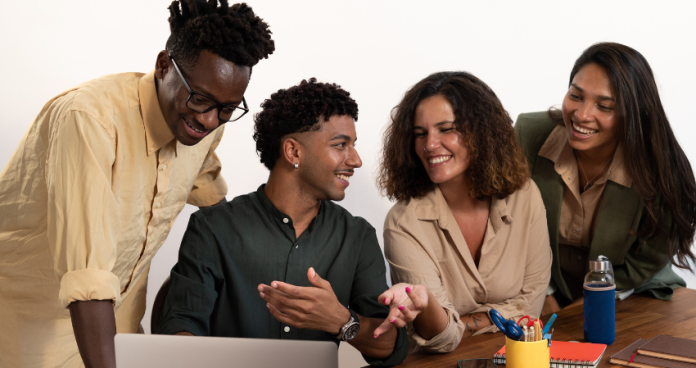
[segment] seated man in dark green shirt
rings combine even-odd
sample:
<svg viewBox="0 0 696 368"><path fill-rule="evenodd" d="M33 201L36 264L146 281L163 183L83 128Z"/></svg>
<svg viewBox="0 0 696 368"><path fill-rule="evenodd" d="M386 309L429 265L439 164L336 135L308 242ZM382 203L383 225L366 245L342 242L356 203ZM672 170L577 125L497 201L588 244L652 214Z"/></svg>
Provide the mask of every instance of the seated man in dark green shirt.
<svg viewBox="0 0 696 368"><path fill-rule="evenodd" d="M181 245L178 262L171 271L171 282L159 328L160 333L213 336L340 341L347 341L360 351L369 364L387 366L399 364L406 356L408 346L405 329L393 328L379 337L372 334L388 315L389 309L378 302L377 297L386 290L385 263L373 227L362 218L355 217L332 201L342 201L354 170L363 164L355 148L358 106L347 92L334 84L317 83L313 78L286 90L279 90L262 104L263 109L255 118L255 142L262 163L270 170L269 181L255 192L237 197L230 202L198 211L192 215Z"/></svg>

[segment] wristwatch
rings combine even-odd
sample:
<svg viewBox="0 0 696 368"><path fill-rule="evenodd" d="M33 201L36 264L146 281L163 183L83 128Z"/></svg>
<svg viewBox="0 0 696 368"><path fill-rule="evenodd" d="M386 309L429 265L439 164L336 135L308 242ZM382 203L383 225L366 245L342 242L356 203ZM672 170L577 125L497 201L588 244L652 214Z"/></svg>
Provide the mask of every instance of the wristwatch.
<svg viewBox="0 0 696 368"><path fill-rule="evenodd" d="M360 329L360 325L358 317L355 311L349 308L348 309L351 315L351 317L347 323L340 328L339 335L335 336L338 340L343 341L348 341L354 338L358 333Z"/></svg>

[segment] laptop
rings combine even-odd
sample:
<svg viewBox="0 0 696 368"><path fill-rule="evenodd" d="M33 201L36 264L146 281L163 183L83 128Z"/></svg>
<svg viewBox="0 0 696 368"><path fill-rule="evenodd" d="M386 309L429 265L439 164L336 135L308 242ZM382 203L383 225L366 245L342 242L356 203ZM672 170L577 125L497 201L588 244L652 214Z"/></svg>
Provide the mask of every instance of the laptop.
<svg viewBox="0 0 696 368"><path fill-rule="evenodd" d="M115 341L116 363L117 368L148 368L157 367L180 368L198 367L215 368L271 368L275 367L290 368L338 368L338 348L335 343L328 341L316 341L238 338L132 334L116 334Z"/></svg>

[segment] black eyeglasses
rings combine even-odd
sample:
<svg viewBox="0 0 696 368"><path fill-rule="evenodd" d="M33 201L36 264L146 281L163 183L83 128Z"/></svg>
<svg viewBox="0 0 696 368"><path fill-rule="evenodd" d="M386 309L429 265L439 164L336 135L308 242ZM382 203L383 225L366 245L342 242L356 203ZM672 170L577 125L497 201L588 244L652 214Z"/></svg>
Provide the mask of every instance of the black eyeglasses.
<svg viewBox="0 0 696 368"><path fill-rule="evenodd" d="M218 110L218 119L223 123L237 121L249 111L249 110L243 96L241 106L219 103L213 99L207 96L192 90L180 70L174 59L170 56L173 65L188 91L189 95L187 99L186 106L191 110L198 113L205 113L217 108Z"/></svg>

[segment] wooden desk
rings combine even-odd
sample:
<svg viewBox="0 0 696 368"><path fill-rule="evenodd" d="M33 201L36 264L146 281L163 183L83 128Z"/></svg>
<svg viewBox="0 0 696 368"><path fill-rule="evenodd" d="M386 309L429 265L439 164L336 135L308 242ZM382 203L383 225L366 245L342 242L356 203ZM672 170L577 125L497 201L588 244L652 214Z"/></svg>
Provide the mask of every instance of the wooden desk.
<svg viewBox="0 0 696 368"><path fill-rule="evenodd" d="M675 291L672 301L662 301L643 295L633 295L622 301L616 302L616 341L607 348L598 367L619 367L608 363L609 357L640 338L650 339L660 334L692 339L696 339L696 290L681 288ZM409 367L428 368L443 367L454 368L458 359L491 358L504 344L504 335L500 333L481 335L466 339L450 354L435 354L418 353L409 355L399 367ZM562 310L553 325L554 330L553 339L564 341L583 341L583 309L581 305ZM549 315L542 318L545 322Z"/></svg>

